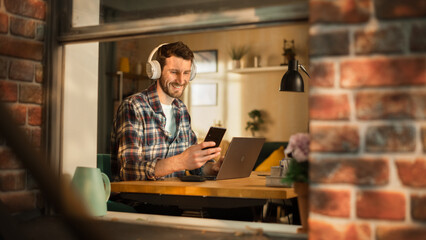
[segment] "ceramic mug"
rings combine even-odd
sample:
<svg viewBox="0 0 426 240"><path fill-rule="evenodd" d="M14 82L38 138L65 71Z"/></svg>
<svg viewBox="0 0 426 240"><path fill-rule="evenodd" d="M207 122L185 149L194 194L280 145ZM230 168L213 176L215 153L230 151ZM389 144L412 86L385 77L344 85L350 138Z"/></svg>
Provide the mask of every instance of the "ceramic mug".
<svg viewBox="0 0 426 240"><path fill-rule="evenodd" d="M101 216L106 215L107 209L107 202L110 196L111 188L109 179L106 174L102 173L99 168L81 167L77 167L73 176L72 183L76 191L80 196L89 213L93 216Z"/></svg>

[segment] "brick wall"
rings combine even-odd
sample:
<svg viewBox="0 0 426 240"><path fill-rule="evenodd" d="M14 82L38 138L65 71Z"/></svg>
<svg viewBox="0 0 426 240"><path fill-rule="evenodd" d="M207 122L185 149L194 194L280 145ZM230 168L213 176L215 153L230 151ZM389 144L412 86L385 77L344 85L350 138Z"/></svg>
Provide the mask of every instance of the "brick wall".
<svg viewBox="0 0 426 240"><path fill-rule="evenodd" d="M425 239L426 233L426 40L426 0L310 0L310 48L312 77L311 81L310 104L311 165L310 176L312 181L310 195L309 239L364 239L368 240L413 239Z"/></svg>
<svg viewBox="0 0 426 240"><path fill-rule="evenodd" d="M43 100L43 64L43 46L46 12L46 2L42 0L0 0L0 101L5 102L9 107L18 124L22 127L35 146L40 147L42 140L41 136L43 124L42 114ZM42 206L40 194L32 177L23 167L6 145L5 140L0 140L0 200L4 202L11 212L20 212L35 209Z"/></svg>

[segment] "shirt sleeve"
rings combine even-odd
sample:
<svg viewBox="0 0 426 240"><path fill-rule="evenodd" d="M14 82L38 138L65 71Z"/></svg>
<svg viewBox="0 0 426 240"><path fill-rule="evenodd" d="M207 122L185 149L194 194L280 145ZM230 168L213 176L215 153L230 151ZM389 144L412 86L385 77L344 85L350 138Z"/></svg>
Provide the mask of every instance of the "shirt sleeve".
<svg viewBox="0 0 426 240"><path fill-rule="evenodd" d="M118 146L118 161L121 162L120 177L122 181L156 179L154 171L158 159L153 159L149 161L143 158L142 154L143 150L143 123L142 114L136 111L134 106L129 102L124 102L117 113L116 124L116 128L117 134L116 139Z"/></svg>

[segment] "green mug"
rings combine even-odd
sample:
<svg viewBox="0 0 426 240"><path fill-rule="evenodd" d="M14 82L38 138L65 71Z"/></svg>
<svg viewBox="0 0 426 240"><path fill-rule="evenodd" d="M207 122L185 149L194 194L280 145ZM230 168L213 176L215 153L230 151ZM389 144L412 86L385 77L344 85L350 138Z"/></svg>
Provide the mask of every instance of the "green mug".
<svg viewBox="0 0 426 240"><path fill-rule="evenodd" d="M81 167L77 167L72 180L72 184L82 200L83 203L91 216L102 216L106 215L107 209L107 202L109 198L111 190L110 181L106 174L102 173L99 168Z"/></svg>

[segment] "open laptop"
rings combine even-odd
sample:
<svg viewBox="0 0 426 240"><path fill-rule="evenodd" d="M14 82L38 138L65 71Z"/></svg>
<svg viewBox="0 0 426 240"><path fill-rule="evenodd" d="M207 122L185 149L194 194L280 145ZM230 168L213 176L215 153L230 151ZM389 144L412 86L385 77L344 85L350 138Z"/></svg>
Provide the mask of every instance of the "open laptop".
<svg viewBox="0 0 426 240"><path fill-rule="evenodd" d="M262 147L265 141L265 138L249 137L234 137L231 142L225 155L223 162L219 171L215 179L218 180L249 177L251 173L259 155Z"/></svg>

